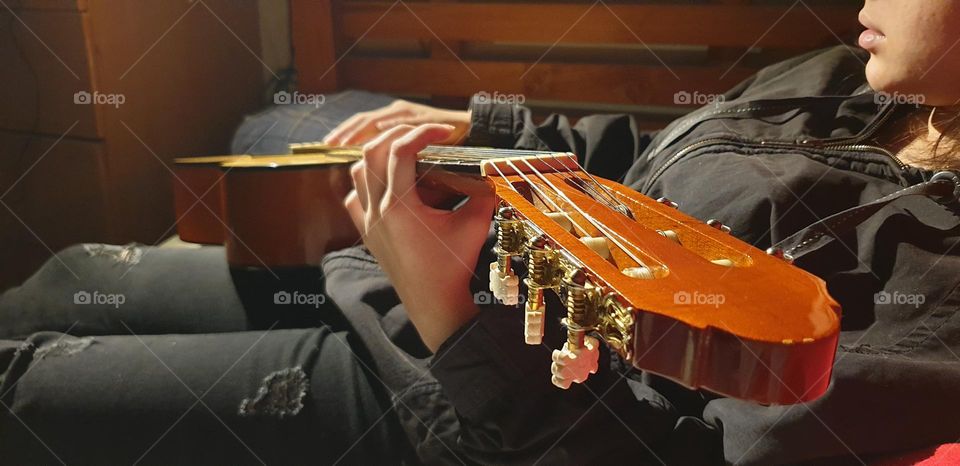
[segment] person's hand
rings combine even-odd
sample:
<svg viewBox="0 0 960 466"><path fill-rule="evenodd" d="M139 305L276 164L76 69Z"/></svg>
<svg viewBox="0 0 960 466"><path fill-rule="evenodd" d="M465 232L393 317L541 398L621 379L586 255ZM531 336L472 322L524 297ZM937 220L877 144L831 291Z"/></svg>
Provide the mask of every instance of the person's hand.
<svg viewBox="0 0 960 466"><path fill-rule="evenodd" d="M434 143L450 145L458 144L465 138L470 126L470 111L445 110L398 99L389 105L375 110L357 113L336 127L325 137L323 142L330 145L338 146L359 145L373 139L383 132L399 125L416 125L430 123L440 123L450 125L454 128L447 137Z"/></svg>
<svg viewBox="0 0 960 466"><path fill-rule="evenodd" d="M428 144L449 139L456 129L448 125L428 124L423 126L397 125L381 134L363 147L363 160L353 166L351 172L355 186L344 202L367 247L378 260L395 287L412 321L427 346L434 351L451 335L479 312L469 288L481 248L486 238L495 205L495 197L485 183L473 184L467 202L453 211L436 209L424 203L417 187L416 156Z"/></svg>

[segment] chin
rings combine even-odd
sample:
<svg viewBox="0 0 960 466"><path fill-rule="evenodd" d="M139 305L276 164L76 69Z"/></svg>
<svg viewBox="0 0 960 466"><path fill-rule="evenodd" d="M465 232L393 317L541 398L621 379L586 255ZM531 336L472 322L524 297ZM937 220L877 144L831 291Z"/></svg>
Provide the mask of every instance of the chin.
<svg viewBox="0 0 960 466"><path fill-rule="evenodd" d="M904 95L913 94L919 94L923 91L917 88L916 83L911 83L909 72L899 67L892 67L879 58L875 55L873 55L867 65L865 71L867 80L873 90L890 94L900 94Z"/></svg>
<svg viewBox="0 0 960 466"><path fill-rule="evenodd" d="M872 56L867 64L865 72L867 80L873 90L880 92L886 92L891 93L897 90L895 85L895 81L891 79L889 71L878 59L876 56Z"/></svg>

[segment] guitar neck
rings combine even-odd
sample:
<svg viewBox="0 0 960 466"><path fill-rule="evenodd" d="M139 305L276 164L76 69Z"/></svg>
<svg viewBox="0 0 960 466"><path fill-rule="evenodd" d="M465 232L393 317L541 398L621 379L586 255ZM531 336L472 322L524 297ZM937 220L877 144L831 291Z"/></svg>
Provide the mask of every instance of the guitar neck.
<svg viewBox="0 0 960 466"><path fill-rule="evenodd" d="M463 175L479 177L486 175L508 174L538 170L544 172L559 170L579 170L576 160L573 154L543 151L451 146L436 146L427 147L418 153L418 170L422 173L438 169ZM319 143L290 144L291 151L297 155L321 154L359 160L363 157L361 148L356 146L341 147L331 146ZM494 163L498 165L495 170Z"/></svg>

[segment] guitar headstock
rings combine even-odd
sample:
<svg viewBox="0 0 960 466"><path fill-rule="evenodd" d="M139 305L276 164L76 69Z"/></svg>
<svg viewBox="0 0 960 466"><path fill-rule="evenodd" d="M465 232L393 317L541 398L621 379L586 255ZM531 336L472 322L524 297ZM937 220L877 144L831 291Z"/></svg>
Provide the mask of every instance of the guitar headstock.
<svg viewBox="0 0 960 466"><path fill-rule="evenodd" d="M545 292L557 293L566 306L564 323L569 337L563 349L554 352L553 383L565 389L573 382L582 382L597 369L597 341L602 341L636 367L662 375L693 388L703 388L728 396L764 403L794 403L817 398L827 389L839 332L839 306L827 293L824 281L791 265L780 256L760 250L731 236L730 229L718 221L703 222L684 214L669 199L653 200L621 185L585 174L572 154L508 151L502 157L481 160L481 172L494 187L501 204L495 219L498 235L498 261L489 265L492 293L506 304L519 304L519 279L510 263L517 256L527 262L524 338L531 344L542 344Z"/></svg>

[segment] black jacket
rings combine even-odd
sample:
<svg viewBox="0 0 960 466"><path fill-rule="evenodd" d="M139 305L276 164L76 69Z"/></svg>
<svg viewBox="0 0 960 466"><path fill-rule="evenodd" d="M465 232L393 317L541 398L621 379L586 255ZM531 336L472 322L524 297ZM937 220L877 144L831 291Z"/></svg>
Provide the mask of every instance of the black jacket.
<svg viewBox="0 0 960 466"><path fill-rule="evenodd" d="M837 241L799 259L796 264L823 278L843 309L841 344L828 394L809 404L767 407L685 389L669 381L626 368L615 358L587 383L563 392L549 384L549 348L523 345L520 309L491 307L447 341L432 359L429 375L417 374L416 395L429 401L401 403L419 414L411 423L421 455L478 463L600 464L615 461L663 463L726 462L760 464L817 461L866 461L873 455L956 441L960 434L960 322L955 316L960 304L960 223L955 205L944 206L926 197L907 197L890 204ZM469 144L575 152L591 173L619 181L654 198L665 196L678 203L681 210L700 219L719 218L741 239L763 249L830 215L873 200L928 178L933 174L899 164L888 152L864 146L905 110L880 102L865 83L863 51L841 47L802 56L767 68L726 94L722 102L697 110L654 135L639 131L630 115L587 116L572 127L563 116L554 115L537 125L524 107L474 103ZM327 257L328 283L365 278L346 264L355 251ZM354 287L350 299L376 308L383 294ZM374 346L384 353L404 326L396 323ZM560 347L562 332L554 321L545 342L552 348ZM456 418L446 411L450 402L456 409Z"/></svg>

